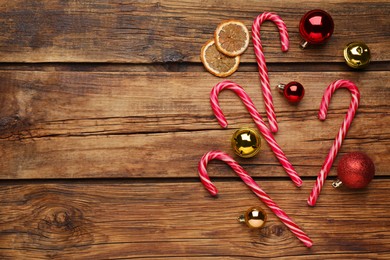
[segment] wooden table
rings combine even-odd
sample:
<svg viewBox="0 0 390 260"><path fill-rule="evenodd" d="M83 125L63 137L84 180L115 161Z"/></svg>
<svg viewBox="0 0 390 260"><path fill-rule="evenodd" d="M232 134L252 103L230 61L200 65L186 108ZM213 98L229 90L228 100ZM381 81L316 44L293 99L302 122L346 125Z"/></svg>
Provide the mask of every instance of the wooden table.
<svg viewBox="0 0 390 260"><path fill-rule="evenodd" d="M101 0L97 1L28 1L0 1L0 179L0 259L239 259L283 257L294 259L390 259L390 116L390 76L389 25L390 3L386 0L288 1L223 1L215 0L193 1L184 0L140 1ZM210 108L209 93L212 87L222 80L206 72L199 60L200 47L212 36L217 24L226 19L240 19L250 28L255 17L266 10L276 12L286 21L290 37L290 51L281 53L277 28L271 23L265 23L261 28L271 85L297 80L306 87L306 96L298 106L289 105L274 89L273 93L280 131L274 136L303 179L303 188L296 188L289 179L264 140L261 153L253 159L236 159L274 200L283 209L308 233L315 245L310 249L306 248L224 163L212 162L208 168L211 177L221 191L218 198L211 197L200 183L197 173L197 162L206 151L220 149L234 156L229 143L233 131L243 126L255 127L253 122L238 98L231 91L220 94L221 104L230 124L228 129L220 128ZM328 119L323 123L317 119L318 107L325 88L336 79L350 79L360 88L362 99L357 115L331 171L316 207L307 207L306 200L348 107L350 96L347 90L338 90L331 102ZM374 160L377 174L368 188L361 190L333 189L330 184L337 174L336 167L341 156L352 151L364 151ZM327 10L334 17L335 33L325 45L301 50L298 23L304 12L317 8ZM229 79L243 86L254 101L260 113L265 114L253 49L252 44L242 57L240 68ZM366 42L372 51L372 63L365 71L354 71L344 64L342 50L347 43L360 40ZM238 223L236 217L250 207L258 205L266 209L269 219L264 228L256 231Z"/></svg>

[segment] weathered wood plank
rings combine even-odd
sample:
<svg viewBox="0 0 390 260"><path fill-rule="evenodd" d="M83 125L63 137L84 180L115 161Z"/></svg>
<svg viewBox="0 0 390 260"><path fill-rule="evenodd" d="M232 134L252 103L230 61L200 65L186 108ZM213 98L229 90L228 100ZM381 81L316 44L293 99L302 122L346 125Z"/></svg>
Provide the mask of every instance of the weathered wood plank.
<svg viewBox="0 0 390 260"><path fill-rule="evenodd" d="M158 63L146 64L98 63L16 63L0 63L0 71L45 71L49 72L58 71L97 72L151 72L155 73L166 72L205 72L205 69L202 63L180 62L173 63ZM267 65L268 71L273 72L328 72L353 71L353 69L346 66L345 62L339 62L337 63L294 63L294 65L287 63L268 63ZM390 71L390 63L386 62L374 62L364 69L366 71ZM258 72L258 67L256 63L241 63L238 70L240 72Z"/></svg>
<svg viewBox="0 0 390 260"><path fill-rule="evenodd" d="M125 181L115 184L82 182L43 184L15 184L3 183L0 188L1 205L0 224L1 259L30 258L71 259L119 259L139 258L148 259L171 258L197 258L238 259L258 257L268 258L275 257L288 257L294 259L345 259L349 257L363 257L369 259L385 259L390 257L390 218L388 211L390 205L388 188L390 180L373 180L368 189L356 191L335 190L329 185L325 186L317 207L309 208L305 202L311 185L307 185L300 189L293 188L288 181L259 180L260 185L308 234L314 240L314 246L310 249L305 248L283 224L245 186L242 182L217 182L220 192L219 198L212 198L203 188L200 182L178 183L136 183ZM267 211L269 220L261 231L250 230L244 225L237 223L236 217L248 208L255 205L260 205Z"/></svg>
<svg viewBox="0 0 390 260"><path fill-rule="evenodd" d="M267 60L271 62L326 62L343 61L342 54L343 47L351 41L364 41L371 47L373 61L390 61L390 53L383 50L389 46L389 19L390 3L384 0L376 1L360 0L356 1L344 0L333 2L297 0L293 1L274 0L270 1L222 1L217 0L197 1L184 0L136 1L109 1L105 0L95 1L68 1L58 0L30 1L0 1L0 62L108 62L131 63L175 62L182 61L199 62L199 52L202 45L211 37L216 26L222 21L228 19L240 19L250 28L255 17L262 12L267 11L277 12L285 21L289 30L291 47L287 54L280 51L278 34L274 25L267 23L262 26L262 34ZM302 51L298 46L300 40L298 25L300 19L306 11L319 8L326 10L333 16L335 24L335 32L329 43L323 46ZM243 57L243 61L255 61L252 46Z"/></svg>
<svg viewBox="0 0 390 260"><path fill-rule="evenodd" d="M0 72L1 87L0 136L1 157L0 166L0 179L23 178L158 177L196 177L196 165L202 154L212 149L219 149L231 152L229 139L235 129L244 126L255 126L239 99L231 93L221 93L221 104L231 125L228 130L221 129L213 116L209 103L209 90L220 80L205 73L98 73L76 72ZM384 175L389 169L389 129L390 119L388 115L390 92L386 82L390 81L388 72L334 73L270 73L272 85L296 79L306 86L306 97L299 106L290 106L275 90L274 98L280 129L275 137L302 176L316 176L342 121L350 99L347 91L340 90L336 93L331 105L328 119L324 122L319 121L316 116L324 88L331 82L339 78L347 78L356 82L362 93L361 105L340 153L358 150L367 152L375 161L378 175ZM249 160L240 160L254 176L287 176L264 141L260 157ZM264 107L256 73L236 73L232 79L244 86L264 116ZM232 176L222 167L212 173L220 176Z"/></svg>

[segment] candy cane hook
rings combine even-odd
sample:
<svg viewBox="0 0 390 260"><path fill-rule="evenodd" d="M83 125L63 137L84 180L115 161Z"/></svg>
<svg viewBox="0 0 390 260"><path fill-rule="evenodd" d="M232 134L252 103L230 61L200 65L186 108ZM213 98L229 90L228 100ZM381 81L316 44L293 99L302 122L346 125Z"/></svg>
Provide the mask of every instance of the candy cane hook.
<svg viewBox="0 0 390 260"><path fill-rule="evenodd" d="M318 114L319 120L325 120L327 113L330 101L333 94L337 89L342 88L347 88L351 93L352 99L345 118L330 150L326 158L320 171L315 184L309 197L307 202L311 206L315 206L315 205L327 176L340 148L354 117L359 105L360 97L360 93L357 87L353 82L346 80L338 80L329 85L326 89L320 105L320 109Z"/></svg>
<svg viewBox="0 0 390 260"><path fill-rule="evenodd" d="M262 44L260 38L260 27L263 22L268 20L275 23L279 30L282 51L284 52L288 51L289 47L289 39L286 25L285 24L281 17L274 13L264 12L256 17L253 23L252 28L252 39L258 65L260 81L266 109L267 115L269 122L270 128L272 132L277 132L278 129L271 91L265 57L263 51Z"/></svg>
<svg viewBox="0 0 390 260"><path fill-rule="evenodd" d="M227 154L220 151L212 151L203 155L199 163L198 168L198 172L202 183L212 196L216 196L218 192L216 187L211 181L208 175L206 167L209 161L215 159L220 160L228 164L244 182L259 198L263 203L267 205L284 224L290 229L292 233L308 247L312 247L312 242L310 238L298 227L284 211L275 204L272 200L259 186L239 164L235 161Z"/></svg>
<svg viewBox="0 0 390 260"><path fill-rule="evenodd" d="M218 99L218 95L222 90L227 89L232 90L242 101L252 117L257 127L262 134L264 138L270 146L273 152L280 162L285 170L296 186L300 187L302 185L302 181L295 170L274 138L271 132L265 124L261 116L258 112L248 94L244 91L242 87L235 83L230 81L223 81L214 86L210 94L210 100L212 109L220 125L224 128L226 128L228 124L224 115L220 107Z"/></svg>

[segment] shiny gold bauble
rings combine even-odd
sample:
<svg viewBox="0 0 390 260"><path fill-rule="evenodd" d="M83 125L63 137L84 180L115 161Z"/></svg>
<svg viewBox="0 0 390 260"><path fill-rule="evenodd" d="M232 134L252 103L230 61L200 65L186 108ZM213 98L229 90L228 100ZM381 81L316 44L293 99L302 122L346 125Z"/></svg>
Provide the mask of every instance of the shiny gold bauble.
<svg viewBox="0 0 390 260"><path fill-rule="evenodd" d="M255 156L260 150L261 144L261 140L260 136L256 130L249 128L241 128L234 133L231 140L231 144L234 151L237 155L243 158L249 158Z"/></svg>
<svg viewBox="0 0 390 260"><path fill-rule="evenodd" d="M356 69L361 69L367 66L370 62L371 56L369 47L364 43L362 42L352 42L347 45L344 49L344 57L346 62L349 67Z"/></svg>
<svg viewBox="0 0 390 260"><path fill-rule="evenodd" d="M267 215L265 211L262 208L258 207L251 207L246 211L244 215L242 215L238 218L239 222L246 223L249 228L254 228L258 229L264 226L265 223L267 219Z"/></svg>

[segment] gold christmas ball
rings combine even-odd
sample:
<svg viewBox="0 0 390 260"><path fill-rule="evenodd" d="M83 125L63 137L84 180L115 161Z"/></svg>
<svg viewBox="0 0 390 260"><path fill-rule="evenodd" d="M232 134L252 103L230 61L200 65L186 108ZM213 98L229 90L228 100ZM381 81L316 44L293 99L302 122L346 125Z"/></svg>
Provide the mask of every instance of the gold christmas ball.
<svg viewBox="0 0 390 260"><path fill-rule="evenodd" d="M262 208L258 207L250 207L245 213L245 214L240 216L239 218L239 222L245 222L249 228L254 228L258 229L264 226L265 223L267 219L267 215L265 211Z"/></svg>
<svg viewBox="0 0 390 260"><path fill-rule="evenodd" d="M349 67L356 69L361 69L367 66L370 62L371 56L369 47L364 43L362 42L352 42L347 45L344 49L344 57L346 62Z"/></svg>
<svg viewBox="0 0 390 260"><path fill-rule="evenodd" d="M243 158L249 158L255 156L260 150L261 144L261 140L260 136L257 131L254 130L250 128L241 128L234 133L231 140L231 144L234 151L237 155Z"/></svg>

